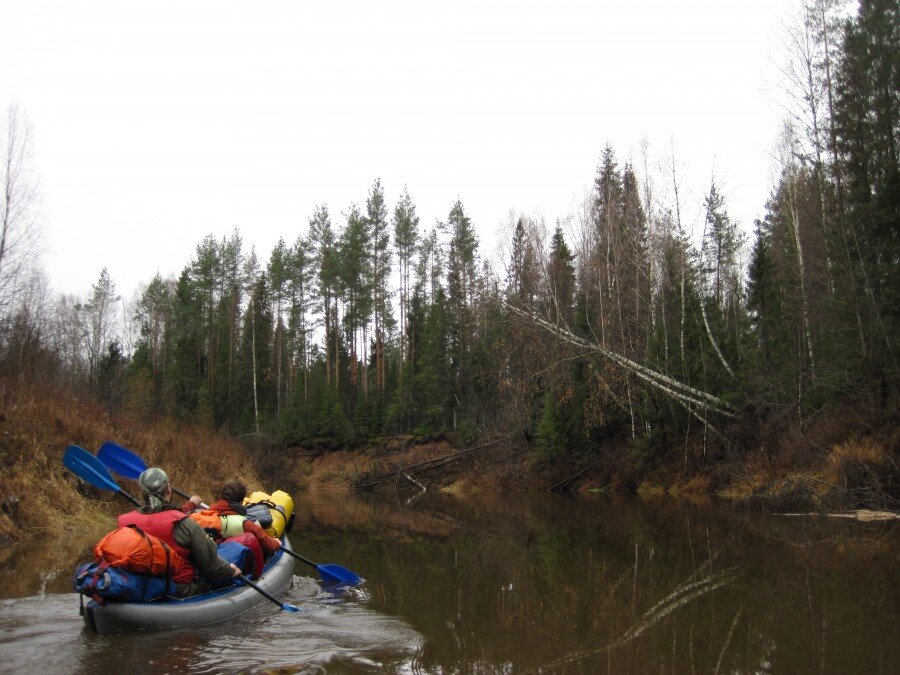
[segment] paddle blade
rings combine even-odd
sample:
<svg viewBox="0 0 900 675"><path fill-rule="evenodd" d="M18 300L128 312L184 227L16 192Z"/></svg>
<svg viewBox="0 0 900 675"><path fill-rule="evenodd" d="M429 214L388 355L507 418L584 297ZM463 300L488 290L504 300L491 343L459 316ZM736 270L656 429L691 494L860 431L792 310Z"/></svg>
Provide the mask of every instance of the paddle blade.
<svg viewBox="0 0 900 675"><path fill-rule="evenodd" d="M292 613L297 613L301 611L299 607L293 605L288 603L284 603L281 605L281 609Z"/></svg>
<svg viewBox="0 0 900 675"><path fill-rule="evenodd" d="M88 483L98 488L117 492L121 490L105 466L95 457L79 446L71 445L66 449L63 458L63 465Z"/></svg>
<svg viewBox="0 0 900 675"><path fill-rule="evenodd" d="M103 464L114 472L126 478L133 479L137 479L142 472L148 468L143 459L127 449L111 441L107 441L98 451L97 457Z"/></svg>
<svg viewBox="0 0 900 675"><path fill-rule="evenodd" d="M333 564L322 564L315 567L322 577L322 580L329 584L339 583L344 584L357 585L361 583L362 579L352 571L339 565Z"/></svg>

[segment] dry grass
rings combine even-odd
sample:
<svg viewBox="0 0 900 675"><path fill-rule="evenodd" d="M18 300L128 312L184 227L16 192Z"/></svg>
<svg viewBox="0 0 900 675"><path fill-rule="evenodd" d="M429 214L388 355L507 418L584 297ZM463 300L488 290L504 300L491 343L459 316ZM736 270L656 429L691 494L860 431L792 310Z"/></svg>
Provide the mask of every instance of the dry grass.
<svg viewBox="0 0 900 675"><path fill-rule="evenodd" d="M846 474L849 468L857 464L879 469L887 467L892 460L884 444L869 437L860 439L853 439L834 445L827 458L827 471L832 477Z"/></svg>
<svg viewBox="0 0 900 675"><path fill-rule="evenodd" d="M658 485L655 485L648 481L644 481L638 486L637 493L640 497L644 498L661 497L666 495L666 488Z"/></svg>
<svg viewBox="0 0 900 675"><path fill-rule="evenodd" d="M173 485L189 492L211 497L216 486L228 478L241 477L252 490L264 487L249 460L247 451L239 444L198 428L166 423L143 424L124 418L112 418L97 404L62 391L39 390L26 384L15 385L0 379L0 541L11 543L95 530L102 533L111 527L113 516L130 507L124 500L86 485L62 466L62 456L67 446L74 443L94 453L104 441L112 439L137 453L150 465L162 466L169 474ZM118 481L125 490L134 494L137 490L133 482L123 479Z"/></svg>
<svg viewBox="0 0 900 675"><path fill-rule="evenodd" d="M675 494L682 496L691 495L706 495L712 492L713 483L711 477L705 474L699 474L689 478L685 484L676 487L670 488L669 492Z"/></svg>
<svg viewBox="0 0 900 675"><path fill-rule="evenodd" d="M120 444L139 454L149 466L158 466L167 471L173 486L191 494L199 494L206 499L213 499L220 483L232 478L241 478L250 491L261 489L271 491L274 487L263 485L245 447L236 441L199 427L180 425L170 422L160 422L143 426L128 424L112 437ZM133 483L122 481L123 485L129 484L133 492L137 491Z"/></svg>
<svg viewBox="0 0 900 675"><path fill-rule="evenodd" d="M720 496L739 498L778 512L805 512L814 511L828 513L864 508L897 510L898 504L898 469L893 449L895 439L885 436L857 436L829 446L827 450L794 454L791 462L782 456L777 464L767 459L772 454L762 453L746 458L728 489L718 492Z"/></svg>

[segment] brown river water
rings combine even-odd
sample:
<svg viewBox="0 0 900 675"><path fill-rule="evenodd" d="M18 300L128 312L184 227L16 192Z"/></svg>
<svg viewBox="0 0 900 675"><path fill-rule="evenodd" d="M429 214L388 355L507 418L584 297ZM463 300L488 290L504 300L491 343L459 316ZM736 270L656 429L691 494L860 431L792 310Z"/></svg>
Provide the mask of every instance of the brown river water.
<svg viewBox="0 0 900 675"><path fill-rule="evenodd" d="M545 494L483 495L420 494L414 497L299 492L297 525L290 537L295 550L320 563L342 564L366 578L364 586L338 598L320 589L311 568L297 562L293 587L281 599L302 608L294 615L266 602L225 625L97 637L82 626L76 595L70 592L70 573L89 556L85 542L8 552L0 561L0 672L81 673L381 672L448 673L900 673L900 531L895 523L867 523L820 517L788 517L739 510L730 505L669 500L619 501L599 496L568 499Z"/></svg>

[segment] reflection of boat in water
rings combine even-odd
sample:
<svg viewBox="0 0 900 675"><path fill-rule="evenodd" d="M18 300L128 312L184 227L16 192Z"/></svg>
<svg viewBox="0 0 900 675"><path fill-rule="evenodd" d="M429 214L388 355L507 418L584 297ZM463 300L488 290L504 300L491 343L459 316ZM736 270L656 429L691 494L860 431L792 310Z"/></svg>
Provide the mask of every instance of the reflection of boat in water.
<svg viewBox="0 0 900 675"><path fill-rule="evenodd" d="M109 601L102 605L92 600L85 605L84 618L85 624L100 635L134 629L158 629L176 627L206 625L228 620L268 600L256 590L246 585L233 585L185 598L168 598L146 602L131 602ZM256 584L271 595L281 594L290 586L293 576L294 560L280 549L265 564L262 575ZM287 537L283 537L283 548L291 550Z"/></svg>

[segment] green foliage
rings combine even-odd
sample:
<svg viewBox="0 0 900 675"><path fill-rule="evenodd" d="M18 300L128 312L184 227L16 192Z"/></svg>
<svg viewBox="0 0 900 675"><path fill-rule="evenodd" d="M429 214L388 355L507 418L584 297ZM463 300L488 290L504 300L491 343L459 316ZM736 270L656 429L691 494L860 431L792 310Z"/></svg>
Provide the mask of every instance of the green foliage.
<svg viewBox="0 0 900 675"><path fill-rule="evenodd" d="M553 455L563 452L567 447L568 439L565 428L565 423L562 418L561 411L555 401L552 393L549 391L544 394L541 417L537 430L538 445L549 455Z"/></svg>

